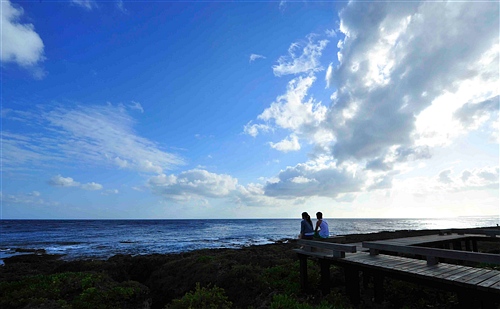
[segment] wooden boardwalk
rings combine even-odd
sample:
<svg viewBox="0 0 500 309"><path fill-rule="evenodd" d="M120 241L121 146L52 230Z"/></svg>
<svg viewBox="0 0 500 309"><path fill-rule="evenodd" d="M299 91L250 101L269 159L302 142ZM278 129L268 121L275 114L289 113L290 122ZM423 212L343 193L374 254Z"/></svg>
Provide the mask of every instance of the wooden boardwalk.
<svg viewBox="0 0 500 309"><path fill-rule="evenodd" d="M438 282L454 285L461 287L468 287L475 286L476 290L496 293L500 295L500 271L460 265L441 263L435 265L429 266L425 260L419 260L396 256L384 255L371 256L368 252L359 252L354 254L348 254L343 260L343 262L352 264L357 266L362 265L375 270L383 270L389 273L400 274L404 274L409 277L433 279Z"/></svg>
<svg viewBox="0 0 500 309"><path fill-rule="evenodd" d="M365 286L370 277L374 284L375 302L383 301L383 290L384 278L388 277L422 284L426 286L456 292L463 308L475 308L473 301L480 302L483 308L496 308L500 302L500 271L497 270L439 262L440 258L456 260L460 263L464 261L493 263L500 266L500 255L477 253L477 240L500 241L491 236L477 235L442 234L364 242L364 243L337 245L331 246L330 253L323 251L330 245L311 243L312 248L317 248L318 252L313 249L306 253L301 249L294 250L299 254L301 265L306 265L305 261L307 257L316 259L320 262L322 275L322 284L328 284L329 272L329 265L333 264L344 267L346 280L346 290L353 303L358 303L360 298L359 289L361 272ZM380 254L379 250L390 250L392 254Z"/></svg>

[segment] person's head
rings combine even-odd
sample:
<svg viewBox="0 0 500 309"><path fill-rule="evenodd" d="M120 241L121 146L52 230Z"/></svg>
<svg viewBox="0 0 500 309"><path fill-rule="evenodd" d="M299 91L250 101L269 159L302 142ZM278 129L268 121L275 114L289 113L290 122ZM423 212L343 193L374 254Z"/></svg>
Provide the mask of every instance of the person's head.
<svg viewBox="0 0 500 309"><path fill-rule="evenodd" d="M323 217L323 216L322 212L317 212L316 215L317 219L322 219Z"/></svg>
<svg viewBox="0 0 500 309"><path fill-rule="evenodd" d="M307 212L303 212L302 215L302 219L305 219L310 218L310 217Z"/></svg>

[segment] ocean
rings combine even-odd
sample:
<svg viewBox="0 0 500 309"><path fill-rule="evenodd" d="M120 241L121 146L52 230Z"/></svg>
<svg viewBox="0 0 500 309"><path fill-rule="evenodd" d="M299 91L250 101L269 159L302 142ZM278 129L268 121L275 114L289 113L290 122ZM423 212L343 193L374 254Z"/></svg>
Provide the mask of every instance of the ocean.
<svg viewBox="0 0 500 309"><path fill-rule="evenodd" d="M175 253L208 248L240 248L245 246L267 244L286 239L296 238L300 229L300 219L222 219L218 220L0 220L0 265L4 258L19 254L19 249L43 249L49 254L62 254L64 260L85 259L106 259L117 254L143 255L157 253ZM329 223L331 235L342 235L360 233L371 233L383 231L435 229L486 227L495 226L500 223L499 216L489 216L487 217L462 217L442 219L325 219Z"/></svg>

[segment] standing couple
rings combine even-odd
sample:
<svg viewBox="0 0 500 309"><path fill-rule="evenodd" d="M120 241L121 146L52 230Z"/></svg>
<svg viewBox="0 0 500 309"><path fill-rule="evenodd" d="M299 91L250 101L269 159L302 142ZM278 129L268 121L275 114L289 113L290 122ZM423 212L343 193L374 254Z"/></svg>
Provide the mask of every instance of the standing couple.
<svg viewBox="0 0 500 309"><path fill-rule="evenodd" d="M304 239L325 238L329 238L329 232L328 223L323 219L323 215L320 211L316 213L317 220L315 229L313 228L313 224L309 215L307 212L303 212L302 215L301 228L299 238Z"/></svg>

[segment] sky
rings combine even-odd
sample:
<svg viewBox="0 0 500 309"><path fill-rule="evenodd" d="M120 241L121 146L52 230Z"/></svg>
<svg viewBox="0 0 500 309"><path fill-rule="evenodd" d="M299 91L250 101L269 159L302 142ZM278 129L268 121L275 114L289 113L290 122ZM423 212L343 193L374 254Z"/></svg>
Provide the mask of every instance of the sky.
<svg viewBox="0 0 500 309"><path fill-rule="evenodd" d="M416 218L500 215L499 184L499 5L497 1L194 1L131 1L121 0L25 1L1 0L1 219L123 219L300 218L301 212L323 212L325 218Z"/></svg>

